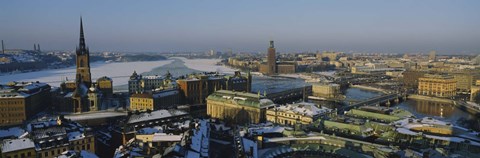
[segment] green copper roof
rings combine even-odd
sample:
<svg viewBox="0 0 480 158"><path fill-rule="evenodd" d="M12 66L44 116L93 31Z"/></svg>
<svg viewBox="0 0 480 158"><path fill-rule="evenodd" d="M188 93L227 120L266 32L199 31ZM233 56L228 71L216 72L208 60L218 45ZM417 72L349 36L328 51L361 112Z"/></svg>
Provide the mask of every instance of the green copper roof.
<svg viewBox="0 0 480 158"><path fill-rule="evenodd" d="M337 122L325 120L323 123L325 127L330 129L334 128L341 129L347 129L351 131L358 132L359 132L359 133L363 131L362 128L363 127L359 125L349 124Z"/></svg>
<svg viewBox="0 0 480 158"><path fill-rule="evenodd" d="M274 104L271 100L267 99L260 95L252 93L239 92L224 90L220 90L215 92L207 97L207 104L209 100L219 101L222 102L226 102L243 106L257 107L260 108L264 107L273 106Z"/></svg>
<svg viewBox="0 0 480 158"><path fill-rule="evenodd" d="M370 119L385 120L387 122L391 122L395 121L400 120L400 118L395 116L384 114L377 113L364 111L356 109L352 109L346 113L347 115L352 116L358 116Z"/></svg>

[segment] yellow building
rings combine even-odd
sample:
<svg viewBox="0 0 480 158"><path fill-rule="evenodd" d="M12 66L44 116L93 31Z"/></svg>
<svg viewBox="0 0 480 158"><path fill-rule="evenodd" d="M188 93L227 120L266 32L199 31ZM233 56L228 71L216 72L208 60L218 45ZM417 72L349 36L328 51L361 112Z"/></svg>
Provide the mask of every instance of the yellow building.
<svg viewBox="0 0 480 158"><path fill-rule="evenodd" d="M456 82L452 76L444 75L439 75L427 74L423 77L419 78L418 93L418 94L422 95L440 97L452 97L456 95Z"/></svg>
<svg viewBox="0 0 480 158"><path fill-rule="evenodd" d="M174 144L179 142L181 141L183 136L181 135L171 135L164 133L155 133L151 134L136 134L135 139L135 141L139 143L139 148L143 149L143 152L148 155L163 154L167 148Z"/></svg>
<svg viewBox="0 0 480 158"><path fill-rule="evenodd" d="M470 101L474 102L477 101L476 98L480 93L480 80L476 80L476 82L475 86L472 86L470 92L471 92Z"/></svg>
<svg viewBox="0 0 480 158"><path fill-rule="evenodd" d="M325 114L325 113L330 111L330 109L317 107L317 105L310 103L302 102L304 103L290 104L273 108L267 110L266 114L267 120L271 122L276 123L287 125L291 125L292 126L298 123L305 124L309 124L315 121L320 115Z"/></svg>
<svg viewBox="0 0 480 158"><path fill-rule="evenodd" d="M99 78L98 77L96 84L97 88L105 95L107 96L111 96L113 93L113 80L110 78L106 76L104 76Z"/></svg>
<svg viewBox="0 0 480 158"><path fill-rule="evenodd" d="M168 107L172 107L180 104L180 94L179 90L175 89L171 89L167 90L155 91L151 93L132 94L130 97L130 110L135 111L140 111L153 110L151 111L162 109L167 109Z"/></svg>
<svg viewBox="0 0 480 158"><path fill-rule="evenodd" d="M22 138L20 139L9 139L3 140L3 141L1 145L1 157L4 158L34 158L36 157L35 146L34 142L30 139L28 138Z"/></svg>
<svg viewBox="0 0 480 158"><path fill-rule="evenodd" d="M293 63L279 63L281 64L277 64L277 73L280 74L286 74L295 73L296 71L296 65Z"/></svg>
<svg viewBox="0 0 480 158"><path fill-rule="evenodd" d="M0 85L0 126L16 125L21 124L26 120L34 116L38 112L44 109L50 102L50 85L43 83L30 82L28 83L12 82L5 85Z"/></svg>
<svg viewBox="0 0 480 158"><path fill-rule="evenodd" d="M220 90L215 92L207 97L207 114L213 118L215 118L227 121L231 121L238 124L259 123L266 121L266 115L265 115L267 108L275 106L271 100L267 99L260 95L251 93L229 91L225 90Z"/></svg>
<svg viewBox="0 0 480 158"><path fill-rule="evenodd" d="M471 86L475 85L476 80L480 79L480 75L478 73L468 72L462 72L458 73L454 73L453 75L456 82L456 88L462 91L468 91L473 87Z"/></svg>
<svg viewBox="0 0 480 158"><path fill-rule="evenodd" d="M340 85L336 84L322 83L313 83L312 86L312 91L314 96L318 97L335 98L340 96Z"/></svg>
<svg viewBox="0 0 480 158"><path fill-rule="evenodd" d="M32 138L35 145L35 149L37 157L42 158L53 158L59 156L66 151L74 151L79 152L83 150L93 153L95 153L95 138L94 134L90 128L81 126L80 124L67 120L60 118L55 119L47 119L36 122L35 121L31 123L31 128L32 132L28 134L30 138Z"/></svg>
<svg viewBox="0 0 480 158"><path fill-rule="evenodd" d="M133 111L143 111L148 110L146 109L153 110L154 108L154 100L151 94L143 93L145 94L132 94L130 97L130 110Z"/></svg>

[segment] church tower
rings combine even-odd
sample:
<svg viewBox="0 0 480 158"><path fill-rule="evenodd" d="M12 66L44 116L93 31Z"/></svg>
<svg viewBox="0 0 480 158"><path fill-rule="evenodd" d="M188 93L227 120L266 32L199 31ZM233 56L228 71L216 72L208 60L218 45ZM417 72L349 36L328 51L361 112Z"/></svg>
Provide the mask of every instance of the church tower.
<svg viewBox="0 0 480 158"><path fill-rule="evenodd" d="M268 71L268 75L271 75L276 74L276 51L274 45L274 41L270 41L270 47L268 49L267 59Z"/></svg>
<svg viewBox="0 0 480 158"><path fill-rule="evenodd" d="M89 50L86 46L84 35L82 18L80 18L80 34L79 45L76 49L76 67L77 65L76 72L77 76L76 80L80 80L84 83L86 87L91 87L92 82L91 77L90 67L89 56ZM78 87L80 85L76 85L78 89Z"/></svg>

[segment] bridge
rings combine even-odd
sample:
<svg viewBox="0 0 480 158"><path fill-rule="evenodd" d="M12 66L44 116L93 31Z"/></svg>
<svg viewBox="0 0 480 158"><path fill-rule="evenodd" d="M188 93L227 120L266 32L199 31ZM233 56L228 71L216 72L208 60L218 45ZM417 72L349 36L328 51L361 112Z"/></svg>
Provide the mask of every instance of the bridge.
<svg viewBox="0 0 480 158"><path fill-rule="evenodd" d="M267 94L266 97L267 98L273 101L274 103L283 104L295 101L300 99L304 99L304 97L310 96L312 93L312 86L306 86L297 88L291 89L289 89L279 92Z"/></svg>
<svg viewBox="0 0 480 158"><path fill-rule="evenodd" d="M404 100L406 99L405 95L398 93L391 93L393 94L388 94L372 98L368 99L364 101L359 102L345 106L342 107L337 109L338 113L342 113L345 111L347 111L353 108L356 108L362 106L379 106L380 104L384 104L387 106L389 106L394 103L398 103L401 101L399 100Z"/></svg>

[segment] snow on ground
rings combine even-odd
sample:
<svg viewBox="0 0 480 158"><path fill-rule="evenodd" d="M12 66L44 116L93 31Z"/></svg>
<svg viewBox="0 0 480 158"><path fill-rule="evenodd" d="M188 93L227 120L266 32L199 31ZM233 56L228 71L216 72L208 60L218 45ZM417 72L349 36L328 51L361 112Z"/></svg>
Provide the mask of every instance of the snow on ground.
<svg viewBox="0 0 480 158"><path fill-rule="evenodd" d="M223 65L216 65L217 63L221 61L221 59L188 59L180 57L174 57L181 60L185 62L185 66L189 67L188 68L200 71L210 72L214 72L217 71L221 73L230 74L234 74L235 71L239 71L225 66Z"/></svg>
<svg viewBox="0 0 480 158"><path fill-rule="evenodd" d="M124 85L128 83L129 76L135 71L140 74L140 73L147 72L155 68L171 63L174 60L163 60L159 61L135 62L116 62L112 63L98 62L91 63L91 68L92 80L95 80L100 77L105 76L109 77L113 79L113 86ZM13 74L4 75L0 76L0 83L7 83L11 81L38 81L47 83L53 86L59 86L62 81L66 76L70 80L74 80L75 78L76 69L74 65L72 67L60 69L55 69L45 70L33 72Z"/></svg>

